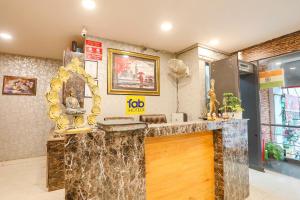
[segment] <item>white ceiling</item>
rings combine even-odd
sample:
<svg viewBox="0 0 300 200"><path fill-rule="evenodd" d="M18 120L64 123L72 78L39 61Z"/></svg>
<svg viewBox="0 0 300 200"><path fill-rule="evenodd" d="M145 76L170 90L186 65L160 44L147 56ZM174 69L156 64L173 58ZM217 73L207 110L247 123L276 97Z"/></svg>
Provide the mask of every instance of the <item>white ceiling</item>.
<svg viewBox="0 0 300 200"><path fill-rule="evenodd" d="M97 0L97 8L92 11L85 10L81 5L81 0L0 0L0 32L9 32L13 35L14 39L10 41L0 41L0 52L4 52L43 57L62 58L62 51L69 46L71 41L79 36L83 25L87 27L89 35L97 36L167 51L176 52L196 43L207 44L211 39L218 38L220 43L216 48L228 52L232 52L300 29L300 0L172 0ZM167 33L160 31L160 24L164 21L169 21L173 23L173 29Z"/></svg>

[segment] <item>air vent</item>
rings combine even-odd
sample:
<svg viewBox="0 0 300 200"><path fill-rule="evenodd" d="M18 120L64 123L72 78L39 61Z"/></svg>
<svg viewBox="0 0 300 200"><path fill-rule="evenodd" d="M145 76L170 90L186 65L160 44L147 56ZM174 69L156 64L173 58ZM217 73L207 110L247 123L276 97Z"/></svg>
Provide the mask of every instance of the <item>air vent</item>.
<svg viewBox="0 0 300 200"><path fill-rule="evenodd" d="M248 63L243 61L239 61L239 70L241 74L244 74L253 73L253 65L252 63Z"/></svg>

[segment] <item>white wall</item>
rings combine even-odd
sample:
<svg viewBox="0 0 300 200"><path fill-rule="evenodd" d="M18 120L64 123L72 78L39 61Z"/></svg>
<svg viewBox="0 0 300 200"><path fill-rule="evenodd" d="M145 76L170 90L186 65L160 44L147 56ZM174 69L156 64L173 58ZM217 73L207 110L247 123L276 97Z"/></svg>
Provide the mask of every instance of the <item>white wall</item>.
<svg viewBox="0 0 300 200"><path fill-rule="evenodd" d="M2 88L3 75L28 76L37 78L37 96L18 96L0 95L0 144L0 161L45 155L46 146L46 142L50 128L54 125L49 119L47 115L47 103L44 95L48 89L51 78L57 73L58 67L62 65L62 61L48 59L14 55L0 53L0 88ZM171 113L176 112L176 84L168 75L168 71L167 61L171 58L175 58L174 54L158 52L150 49L143 51L141 47L124 43L98 38L103 44L103 60L99 64L99 81L100 91L102 98L102 113L99 119L108 116L125 116L125 103L126 95L107 95L107 48L111 48L153 55L160 57L160 96L146 96L146 114L152 114L157 113L165 114L170 122L171 117ZM188 113L189 120L196 120L205 109L205 70L204 61L199 60L199 52L196 48L180 55L178 59L183 59L186 64L191 68L191 77L180 83L179 91L180 107L180 111ZM85 102L86 109L90 109L91 103L91 99L86 97Z"/></svg>
<svg viewBox="0 0 300 200"><path fill-rule="evenodd" d="M184 112L188 114L188 120L197 120L205 110L206 103L205 88L205 61L199 60L198 53L198 48L195 48L179 55L177 58L182 60L189 66L191 74L190 77L180 82L179 87L179 100L180 104L179 111Z"/></svg>
<svg viewBox="0 0 300 200"><path fill-rule="evenodd" d="M205 62L210 62L222 59L228 57L222 53L207 48L200 45L196 45L195 47L177 56L178 58L183 60L190 68L191 73L191 77L181 82L179 89L180 111L188 114L188 120L197 120L207 109L206 100L207 98L205 90L206 89L205 84L206 80L205 73Z"/></svg>
<svg viewBox="0 0 300 200"><path fill-rule="evenodd" d="M228 56L224 54L213 50L202 46L198 46L198 55L199 59L209 61L207 62L211 62L226 58L227 56L228 58Z"/></svg>
<svg viewBox="0 0 300 200"><path fill-rule="evenodd" d="M100 120L104 117L109 116L125 116L125 111L126 95L107 95L107 49L110 48L135 52L152 55L159 56L160 58L160 96L146 96L146 114L166 114L169 121L171 118L171 113L176 111L176 89L172 79L169 78L168 74L168 70L167 61L175 56L171 53L167 53L155 52L154 50L148 49L146 51L142 51L142 47L131 45L124 43L109 40L95 37L90 37L90 39L101 41L103 46L103 60L99 64L99 77L99 84L102 101L101 107L103 112L99 118ZM91 105L91 99L86 97L85 102L85 106L88 110Z"/></svg>

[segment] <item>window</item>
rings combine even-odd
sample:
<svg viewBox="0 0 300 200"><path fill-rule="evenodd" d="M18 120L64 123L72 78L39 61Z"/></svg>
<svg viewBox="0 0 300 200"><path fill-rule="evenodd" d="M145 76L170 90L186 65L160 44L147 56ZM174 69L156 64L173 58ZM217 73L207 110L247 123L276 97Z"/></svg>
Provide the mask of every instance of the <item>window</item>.
<svg viewBox="0 0 300 200"><path fill-rule="evenodd" d="M266 142L270 141L279 145L284 149L287 158L298 160L300 160L300 52L296 53L290 54L269 59L266 59L259 62L260 70L265 70L284 69L285 87L283 88L276 88L268 89L269 99L269 108L265 108L262 112L266 113L269 112L270 123L269 125L263 124L262 125L263 130L267 125L270 129L264 129L270 131L270 137L263 136L262 138L267 138ZM265 92L260 94L266 94Z"/></svg>

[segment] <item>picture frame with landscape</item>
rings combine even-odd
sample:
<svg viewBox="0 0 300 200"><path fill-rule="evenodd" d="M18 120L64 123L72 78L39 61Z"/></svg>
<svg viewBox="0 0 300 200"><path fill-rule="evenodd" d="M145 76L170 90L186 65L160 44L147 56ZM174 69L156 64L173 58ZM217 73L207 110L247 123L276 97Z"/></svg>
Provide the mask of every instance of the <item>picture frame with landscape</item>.
<svg viewBox="0 0 300 200"><path fill-rule="evenodd" d="M138 53L120 50L114 49L108 49L108 94L120 94L139 95L160 96L160 58L157 56L149 55Z"/></svg>

